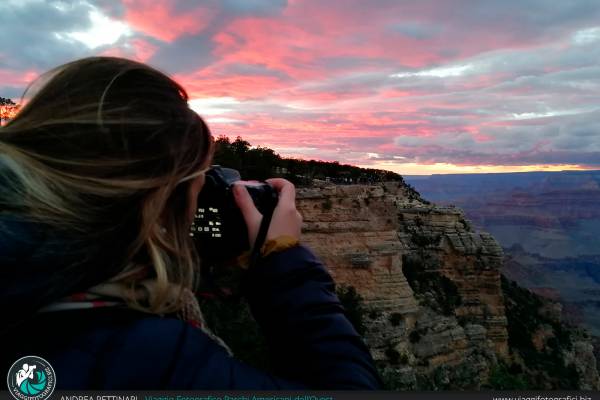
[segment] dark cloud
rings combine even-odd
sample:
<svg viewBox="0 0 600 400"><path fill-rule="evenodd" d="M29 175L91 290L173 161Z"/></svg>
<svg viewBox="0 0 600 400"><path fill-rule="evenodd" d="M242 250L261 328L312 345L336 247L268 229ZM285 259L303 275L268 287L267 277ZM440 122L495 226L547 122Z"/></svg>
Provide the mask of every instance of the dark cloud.
<svg viewBox="0 0 600 400"><path fill-rule="evenodd" d="M353 148L358 148L373 149L378 146L393 143L392 139L388 137L384 137L362 136L364 137L347 136L339 135L341 136L336 136L336 140L340 143L345 144Z"/></svg>
<svg viewBox="0 0 600 400"><path fill-rule="evenodd" d="M460 0L446 3L442 8L439 2L433 1L427 1L422 7L431 7L432 14L438 17L438 21L460 32L470 32L476 35L477 31L486 29L500 35L522 39L527 42L537 42L550 40L561 36L575 28L587 25L596 25L600 17L600 8L596 0L589 0L554 2L551 7L546 0L503 1L489 0L478 1Z"/></svg>
<svg viewBox="0 0 600 400"><path fill-rule="evenodd" d="M242 15L263 16L276 15L285 9L288 3L287 0L222 0L220 3L227 14L238 16Z"/></svg>
<svg viewBox="0 0 600 400"><path fill-rule="evenodd" d="M204 35L197 35L195 36L183 36L179 38L172 43L164 43L160 44L157 50L148 62L170 73L189 73L205 67L216 61L212 55L213 44L210 38Z"/></svg>
<svg viewBox="0 0 600 400"><path fill-rule="evenodd" d="M200 34L191 36L184 35L172 43L160 43L158 50L152 58L150 62L172 73L189 73L203 68L218 60L213 55L214 48L213 37L231 22L237 18L252 16L257 17L264 17L277 15L283 11L287 5L287 0L230 0L216 1L212 0L201 4L205 6L209 6L215 10L215 14L210 20L206 28ZM184 13L198 7L198 2L179 0L174 3L174 11ZM263 74L272 76L281 75L281 72L272 71L271 74Z"/></svg>
<svg viewBox="0 0 600 400"><path fill-rule="evenodd" d="M235 63L226 65L221 72L224 75L233 75L256 76L265 76L276 77L282 80L287 80L290 78L289 75L284 72L279 70L275 70L261 65L254 65Z"/></svg>
<svg viewBox="0 0 600 400"><path fill-rule="evenodd" d="M393 63L389 59L377 57L368 57L368 58L356 56L340 56L332 57L327 56L319 58L319 63L329 71L346 71L359 70L367 68L372 68L376 67L381 70L387 67L391 69L395 67L397 68L397 63Z"/></svg>
<svg viewBox="0 0 600 400"><path fill-rule="evenodd" d="M440 25L427 23L417 22L408 21L392 25L388 28L393 32L397 32L408 37L420 40L426 39L430 39L441 34L443 30Z"/></svg>
<svg viewBox="0 0 600 400"><path fill-rule="evenodd" d="M93 4L97 7L102 10L103 13L112 18L122 20L125 14L125 7L121 1L109 0L94 0Z"/></svg>
<svg viewBox="0 0 600 400"><path fill-rule="evenodd" d="M93 9L90 5L84 2L65 3L56 1L2 1L0 5L0 32L3 38L0 48L0 68L14 71L33 70L44 71L50 68L80 56L89 54L88 50L82 43L70 42L58 38L55 34L70 31L80 31L89 28L91 24L88 13Z"/></svg>
<svg viewBox="0 0 600 400"><path fill-rule="evenodd" d="M440 133L432 137L408 136L397 137L395 142L401 154L416 162L441 162L470 165L480 164L493 165L561 164L571 164L600 165L600 111L554 118L549 121L543 121L547 118L536 118L537 124L532 126L520 125L517 120L513 126L495 127L485 130L486 139L477 138L466 132Z"/></svg>

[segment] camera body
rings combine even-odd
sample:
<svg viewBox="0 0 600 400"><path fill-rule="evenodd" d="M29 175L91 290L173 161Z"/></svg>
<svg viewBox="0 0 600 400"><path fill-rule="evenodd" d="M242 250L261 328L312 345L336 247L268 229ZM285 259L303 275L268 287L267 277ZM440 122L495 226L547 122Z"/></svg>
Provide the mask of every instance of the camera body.
<svg viewBox="0 0 600 400"><path fill-rule="evenodd" d="M247 189L256 207L261 214L271 213L277 204L278 198L278 193L272 186L264 182L253 182L241 181L241 176L237 170L214 165L205 173L205 182L197 200L197 209L195 213L189 236L193 237L198 253L203 260L215 262L233 258L250 249L253 244L249 244L247 226L242 214L235 201L232 189L235 182L241 182Z"/></svg>

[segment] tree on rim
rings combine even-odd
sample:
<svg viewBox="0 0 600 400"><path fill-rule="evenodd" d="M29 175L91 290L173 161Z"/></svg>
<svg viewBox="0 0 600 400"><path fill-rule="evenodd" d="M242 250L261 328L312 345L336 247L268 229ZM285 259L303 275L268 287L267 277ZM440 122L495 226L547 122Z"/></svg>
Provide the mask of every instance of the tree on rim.
<svg viewBox="0 0 600 400"><path fill-rule="evenodd" d="M20 106L8 98L0 97L0 126L3 125L3 122L12 119L16 114Z"/></svg>

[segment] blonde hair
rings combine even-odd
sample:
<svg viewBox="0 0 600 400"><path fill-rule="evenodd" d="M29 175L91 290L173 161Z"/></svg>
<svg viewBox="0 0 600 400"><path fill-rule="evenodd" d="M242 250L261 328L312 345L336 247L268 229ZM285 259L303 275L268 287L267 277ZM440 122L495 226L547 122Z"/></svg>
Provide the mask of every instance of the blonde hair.
<svg viewBox="0 0 600 400"><path fill-rule="evenodd" d="M95 285L140 265L150 265L154 282L147 302L139 302L133 295L128 300L131 306L155 313L175 312L181 307L180 302L169 302L169 294L173 286L192 289L197 282L199 260L188 230L188 192L191 178L209 165L213 143L209 129L202 119L187 106L188 95L180 85L160 71L135 61L112 57L90 57L62 65L43 75L41 79L48 79L13 119L0 130L0 159L5 167L0 173L4 186L0 188L0 215L17 216L65 240L64 252L73 255L57 274L62 280L36 293L40 305Z"/></svg>

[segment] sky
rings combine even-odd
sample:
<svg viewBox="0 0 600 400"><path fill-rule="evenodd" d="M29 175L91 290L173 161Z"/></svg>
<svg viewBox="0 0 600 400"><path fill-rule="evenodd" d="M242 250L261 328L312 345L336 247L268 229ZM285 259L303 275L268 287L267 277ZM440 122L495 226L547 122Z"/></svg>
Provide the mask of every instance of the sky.
<svg viewBox="0 0 600 400"><path fill-rule="evenodd" d="M241 136L254 145L271 147L283 156L339 162L408 174L502 172L544 170L600 169L600 2L596 0L549 1L545 0L439 0L435 1L369 0L205 0L87 0L75 1L1 0L0 9L0 95L18 101L28 83L38 75L62 63L92 55L121 56L145 62L169 74L188 90L191 107L207 121L213 135Z"/></svg>

